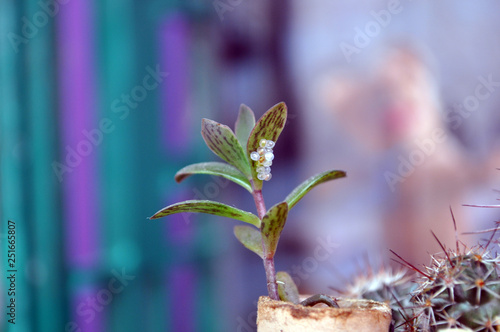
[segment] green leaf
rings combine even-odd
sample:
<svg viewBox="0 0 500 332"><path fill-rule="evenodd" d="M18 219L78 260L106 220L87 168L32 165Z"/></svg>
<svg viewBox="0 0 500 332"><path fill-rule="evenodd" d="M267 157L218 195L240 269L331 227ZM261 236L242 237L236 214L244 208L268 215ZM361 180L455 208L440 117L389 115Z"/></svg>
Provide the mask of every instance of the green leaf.
<svg viewBox="0 0 500 332"><path fill-rule="evenodd" d="M308 179L298 186L286 197L285 202L287 202L290 209L294 207L311 189L320 184L328 181L344 177L347 175L344 171L330 170L313 176Z"/></svg>
<svg viewBox="0 0 500 332"><path fill-rule="evenodd" d="M174 214L183 212L200 213L204 213L226 217L246 222L259 228L261 222L257 216L251 213L218 202L206 200L189 200L170 205L155 213L150 219L155 219Z"/></svg>
<svg viewBox="0 0 500 332"><path fill-rule="evenodd" d="M239 114L237 120L235 124L235 133L238 140L245 151L246 151L248 139L252 130L255 125L255 116L253 111L246 105L242 104L239 110Z"/></svg>
<svg viewBox="0 0 500 332"><path fill-rule="evenodd" d="M298 289L292 277L288 273L283 271L279 271L276 275L279 296L281 301L291 302L297 305L300 301Z"/></svg>
<svg viewBox="0 0 500 332"><path fill-rule="evenodd" d="M218 156L241 171L247 178L251 177L250 165L245 152L232 131L228 126L221 124L209 119L202 119L202 128L201 133L208 147Z"/></svg>
<svg viewBox="0 0 500 332"><path fill-rule="evenodd" d="M247 156L250 161L250 153L257 150L261 139L271 140L276 143L280 134L282 131L285 125L287 117L287 107L282 101L271 108L258 120L249 137L247 147ZM258 190L262 188L262 181L257 178L257 174L255 170L256 166L256 163L252 161L252 176L255 184L255 188Z"/></svg>
<svg viewBox="0 0 500 332"><path fill-rule="evenodd" d="M234 233L236 237L245 247L258 255L263 259L262 241L262 237L259 230L249 226L243 225L239 225L234 227Z"/></svg>
<svg viewBox="0 0 500 332"><path fill-rule="evenodd" d="M251 185L249 181L238 169L233 166L226 163L220 162L204 162L186 166L177 172L175 176L175 181L180 182L191 175L196 174L207 174L211 175L220 176L232 181L240 185L251 193L252 193Z"/></svg>
<svg viewBox="0 0 500 332"><path fill-rule="evenodd" d="M268 210L265 216L263 217L261 225L261 232L263 240L264 246L264 253L265 257L273 257L277 247L280 235L286 222L287 217L288 213L288 205L285 201L277 204Z"/></svg>

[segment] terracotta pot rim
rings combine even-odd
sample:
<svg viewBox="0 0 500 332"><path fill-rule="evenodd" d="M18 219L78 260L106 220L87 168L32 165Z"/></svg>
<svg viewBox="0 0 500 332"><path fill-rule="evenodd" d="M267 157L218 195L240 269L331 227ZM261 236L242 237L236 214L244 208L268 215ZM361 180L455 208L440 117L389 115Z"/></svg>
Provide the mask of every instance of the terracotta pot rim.
<svg viewBox="0 0 500 332"><path fill-rule="evenodd" d="M363 331L378 332L388 332L392 317L390 307L385 303L370 300L344 299L335 299L341 308L336 308L325 306L308 307L288 302L273 300L266 296L260 296L258 306L257 326L259 332L281 331L279 330L296 332L309 331L322 332L331 331L340 332Z"/></svg>
<svg viewBox="0 0 500 332"><path fill-rule="evenodd" d="M332 299L335 299L340 308L336 308L325 306L306 307L299 304L294 304L290 302L272 300L269 296L260 296L259 299L259 304L268 305L272 307L287 307L296 308L315 311L322 311L326 310L337 311L355 311L359 310L364 312L371 311L384 312L391 313L390 307L385 303L372 300L364 299L348 299L332 297ZM300 296L305 298L309 296L307 296Z"/></svg>

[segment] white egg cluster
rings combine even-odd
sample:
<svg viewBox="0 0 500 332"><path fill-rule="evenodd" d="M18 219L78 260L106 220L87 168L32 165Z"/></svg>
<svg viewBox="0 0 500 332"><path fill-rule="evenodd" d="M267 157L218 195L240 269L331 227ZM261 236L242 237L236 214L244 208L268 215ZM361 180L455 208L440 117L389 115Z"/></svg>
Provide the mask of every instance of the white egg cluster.
<svg viewBox="0 0 500 332"><path fill-rule="evenodd" d="M262 180L268 181L272 178L271 171L271 167L273 158L274 160L273 147L275 146L275 142L271 140L261 139L259 143L259 147L257 151L251 152L250 157L252 160L257 162L257 169L256 167L257 175L257 179Z"/></svg>

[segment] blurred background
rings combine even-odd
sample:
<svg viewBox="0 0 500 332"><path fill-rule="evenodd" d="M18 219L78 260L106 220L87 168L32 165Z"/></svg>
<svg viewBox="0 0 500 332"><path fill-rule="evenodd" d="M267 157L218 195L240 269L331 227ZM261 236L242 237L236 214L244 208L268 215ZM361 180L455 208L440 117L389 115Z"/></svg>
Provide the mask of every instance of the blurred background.
<svg viewBox="0 0 500 332"><path fill-rule="evenodd" d="M392 265L390 248L416 265L429 263L429 254L441 250L430 232L431 228L448 248L456 245L450 207L454 211L459 233L491 228L499 216L493 211L465 207L461 204L493 204L497 201L500 175L500 74L499 3L492 0L479 2L388 0L327 1L167 0L1 0L0 5L0 109L1 197L0 202L2 255L1 307L7 306L7 220L16 221L16 325L8 324L6 314L0 315L1 331L255 331L257 297L266 294L265 275L260 258L242 248L232 234L232 220L189 213L153 221L145 219L161 208L183 199L212 199L255 212L251 195L230 182L206 176L195 176L178 185L172 178L177 170L190 163L218 159L206 147L199 132L202 117L233 126L241 102L251 107L258 118L274 104L285 100L289 110L288 122L276 147L272 181L265 183L264 194L268 207L283 199L295 186L313 174L329 169L345 169L349 177L319 186L293 210L285 227L276 259L277 269L290 272L303 293L330 292L329 287L341 289L348 279L372 266ZM470 246L480 242L485 235L459 235L460 240Z"/></svg>

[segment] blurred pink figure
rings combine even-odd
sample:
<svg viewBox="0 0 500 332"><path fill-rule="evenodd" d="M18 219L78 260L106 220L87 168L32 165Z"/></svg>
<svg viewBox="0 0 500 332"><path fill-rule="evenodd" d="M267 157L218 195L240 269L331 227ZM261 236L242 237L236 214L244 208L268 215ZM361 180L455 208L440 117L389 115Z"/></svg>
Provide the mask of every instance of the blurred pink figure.
<svg viewBox="0 0 500 332"><path fill-rule="evenodd" d="M464 196L471 186L487 179L495 167L489 162L469 160L455 138L448 131L442 117L440 100L436 83L431 72L419 55L410 48L400 47L391 49L377 66L373 75L366 75L362 78L343 74L330 79L324 94L339 126L360 145L368 163L357 167L370 167L378 173L370 175L378 178L377 198L379 202L379 216L373 216L373 222L379 222L382 228L382 245L394 251L414 264L429 264L429 254L442 250L429 231L434 232L444 245L455 248L455 234L449 207L453 207L459 233L476 229L464 214ZM353 181L364 181L363 173L346 169ZM460 240L470 245L478 243L476 237L459 236Z"/></svg>

